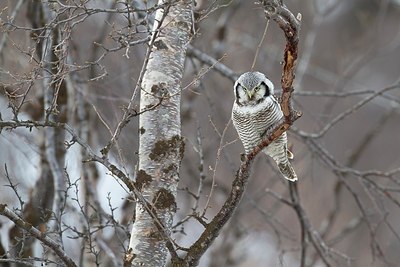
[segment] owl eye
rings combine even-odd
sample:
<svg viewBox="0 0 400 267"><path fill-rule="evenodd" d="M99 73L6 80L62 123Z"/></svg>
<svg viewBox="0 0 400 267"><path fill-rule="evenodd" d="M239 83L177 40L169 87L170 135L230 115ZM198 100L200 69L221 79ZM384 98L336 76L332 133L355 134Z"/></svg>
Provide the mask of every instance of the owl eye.
<svg viewBox="0 0 400 267"><path fill-rule="evenodd" d="M255 93L256 92L260 90L261 88L262 87L258 86L256 87L255 87L254 91L255 89Z"/></svg>
<svg viewBox="0 0 400 267"><path fill-rule="evenodd" d="M239 84L237 84L237 87L236 85L235 90L236 99L238 102L240 98L241 100L245 94L246 94L247 90L246 88Z"/></svg>

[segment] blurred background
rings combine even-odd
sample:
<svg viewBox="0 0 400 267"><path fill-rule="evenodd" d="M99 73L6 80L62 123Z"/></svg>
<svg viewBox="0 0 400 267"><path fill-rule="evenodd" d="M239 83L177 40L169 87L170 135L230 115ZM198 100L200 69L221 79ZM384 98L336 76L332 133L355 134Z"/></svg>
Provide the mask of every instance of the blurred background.
<svg viewBox="0 0 400 267"><path fill-rule="evenodd" d="M288 133L289 144L294 155L293 163L299 178L300 200L311 234L302 245L300 220L294 209L283 200L289 200L288 187L271 160L262 154L257 157L245 196L233 218L201 261L200 266L299 266L301 247L307 245L307 266L325 266L324 257L334 266L398 266L400 241L400 2L395 0L285 0L285 4L294 14L301 13L302 19L295 83L294 106L304 113ZM198 238L204 228L197 221L184 218L195 210L211 219L223 204L240 163L240 155L244 151L230 120L233 101L233 80L194 56L187 56L182 87L182 132L186 145L185 156L182 162L178 198L178 210L174 238L183 246L188 246ZM126 7L127 1L85 1L86 6L97 11L71 20L68 34L70 62L67 69L78 74L79 89L87 106L90 144L97 154L106 144L119 121L135 87L145 57L146 43L124 48L124 42L140 40L148 36L154 13L148 12L121 13L105 11ZM0 1L0 110L3 120L13 119L12 106L26 96L19 115L20 119L41 120L43 96L40 77L36 75L41 66L35 55L35 39L32 32L31 1L8 1ZM237 74L250 70L267 22L262 6L250 1L199 1L193 14L195 22L192 46L225 65ZM43 170L41 158L42 129L18 129L11 132L3 130L0 136L0 202L22 209L8 178L18 185L18 192L23 200L28 201ZM96 177L92 187L104 212L111 215L123 229L129 229L129 220L133 215L133 208L126 189L101 166L96 164ZM285 42L283 32L271 21L257 58L255 69L266 74L274 83L276 94L280 93L281 64ZM124 129L118 142L119 149L112 150L112 160L134 178L138 146L138 119L134 118ZM71 194L82 195L82 160L76 143L66 151L66 168L69 178L78 185L71 188ZM105 227L103 238L117 255L127 247L127 231L122 231L117 242L115 226ZM68 115L67 122L77 130L82 126L77 118L77 103L71 96L67 104ZM5 252L11 243L8 237L12 224L0 216L2 246ZM73 257L80 257L74 240L65 236L66 252ZM154 2L134 0L129 5L144 9L153 6ZM73 200L68 211L75 218L81 218ZM71 18L81 9L75 8L61 15ZM110 261L106 254L101 254L103 265ZM76 221L66 219L65 225L75 225ZM73 1L64 1L65 5L74 5ZM192 197L200 191L199 200ZM37 246L36 253L41 253L41 247Z"/></svg>

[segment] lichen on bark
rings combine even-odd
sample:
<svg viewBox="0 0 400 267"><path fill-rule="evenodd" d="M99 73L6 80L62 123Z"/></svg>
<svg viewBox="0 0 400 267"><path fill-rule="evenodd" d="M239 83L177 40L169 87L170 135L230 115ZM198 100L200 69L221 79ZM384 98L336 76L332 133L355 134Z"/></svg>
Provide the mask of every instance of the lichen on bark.
<svg viewBox="0 0 400 267"><path fill-rule="evenodd" d="M159 161L164 159L169 156L173 156L181 158L183 158L184 149L184 145L183 138L178 135L174 135L171 139L165 140L160 140L155 143L154 147L149 156L150 158L151 159L155 161Z"/></svg>
<svg viewBox="0 0 400 267"><path fill-rule="evenodd" d="M154 35L150 44L151 51L141 85L140 110L144 112L139 117L139 166L135 184L150 209L145 207L143 201L138 201L136 208L136 218L132 229L127 258L131 255L136 255L132 262L132 266L165 266L168 252L165 243L165 236L157 229L154 214L165 228L164 233L169 233L176 208L176 195L179 178L179 168L184 152L184 142L181 136L180 104L181 98L181 83L187 46L190 40L192 0L176 1L168 7L164 7L167 2L160 0L158 3L161 8L157 11L153 31Z"/></svg>

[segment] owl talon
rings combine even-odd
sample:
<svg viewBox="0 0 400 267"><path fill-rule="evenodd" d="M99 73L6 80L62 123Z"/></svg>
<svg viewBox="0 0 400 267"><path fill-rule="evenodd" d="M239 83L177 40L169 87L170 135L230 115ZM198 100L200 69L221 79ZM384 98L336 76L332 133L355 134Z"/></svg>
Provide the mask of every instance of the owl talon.
<svg viewBox="0 0 400 267"><path fill-rule="evenodd" d="M293 160L294 156L293 154L290 150L286 150L288 159Z"/></svg>
<svg viewBox="0 0 400 267"><path fill-rule="evenodd" d="M241 161L242 162L246 161L246 154L245 153L241 153L240 157Z"/></svg>

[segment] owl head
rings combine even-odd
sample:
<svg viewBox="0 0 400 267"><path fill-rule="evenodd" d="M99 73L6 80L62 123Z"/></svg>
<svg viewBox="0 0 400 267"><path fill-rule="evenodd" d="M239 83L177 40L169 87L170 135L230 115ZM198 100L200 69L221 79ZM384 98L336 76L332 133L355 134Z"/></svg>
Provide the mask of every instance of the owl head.
<svg viewBox="0 0 400 267"><path fill-rule="evenodd" d="M237 80L234 85L234 90L236 103L241 106L246 105L253 106L261 103L268 98L273 95L274 91L274 86L272 82L263 74L259 72L246 72L241 75Z"/></svg>

